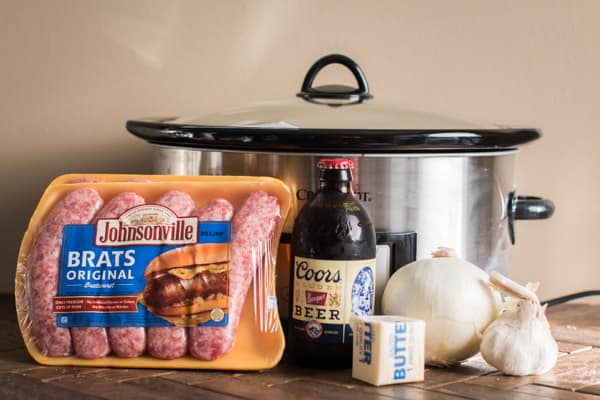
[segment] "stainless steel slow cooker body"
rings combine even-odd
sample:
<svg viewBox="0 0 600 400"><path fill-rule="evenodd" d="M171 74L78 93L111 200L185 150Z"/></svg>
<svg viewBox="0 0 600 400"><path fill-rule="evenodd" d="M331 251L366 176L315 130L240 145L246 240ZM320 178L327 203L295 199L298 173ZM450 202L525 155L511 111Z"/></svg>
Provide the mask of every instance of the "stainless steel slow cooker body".
<svg viewBox="0 0 600 400"><path fill-rule="evenodd" d="M463 257L489 271L494 270L506 272L508 250L510 246L509 219L516 217L509 203L514 189L514 171L516 150L483 153L461 154L383 154L375 156L350 154L286 154L209 151L156 145L154 164L156 173L180 175L248 175L271 176L281 179L289 186L294 196L295 206L283 232L291 233L293 220L298 211L317 189L318 179L317 160L323 156L351 157L355 162L354 187L373 220L378 232L398 232L413 231L417 233L417 257L425 257L438 246L453 247Z"/></svg>
<svg viewBox="0 0 600 400"><path fill-rule="evenodd" d="M418 112L411 112L379 103L373 99L363 72L353 60L341 55L329 55L318 60L309 70L296 98L280 102L266 102L194 118L149 119L128 121L127 130L155 145L155 169L157 173L184 175L262 175L280 178L291 188L297 202L284 230L290 234L295 214L317 188L316 161L323 156L352 157L355 162L355 188L374 221L378 233L416 232L418 257L425 257L438 246L454 247L462 257L489 271L507 271L507 252L514 239L514 219L548 218L553 212L552 202L536 197L515 195L514 168L518 146L541 137L538 129L483 126ZM357 80L357 88L338 85L312 86L320 70L329 64L340 64L348 68ZM387 271L396 269L400 265L390 265Z"/></svg>

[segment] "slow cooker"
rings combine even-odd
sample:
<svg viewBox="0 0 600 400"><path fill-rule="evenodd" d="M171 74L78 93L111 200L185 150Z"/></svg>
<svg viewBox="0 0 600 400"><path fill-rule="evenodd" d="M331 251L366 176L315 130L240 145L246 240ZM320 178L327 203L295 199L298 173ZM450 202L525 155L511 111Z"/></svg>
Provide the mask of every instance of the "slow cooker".
<svg viewBox="0 0 600 400"><path fill-rule="evenodd" d="M127 121L127 130L154 145L154 166L157 173L181 175L262 175L280 178L290 187L296 199L285 228L283 242L289 239L296 213L318 188L317 160L321 157L351 157L354 161L355 189L374 222L378 233L378 271L385 275L414 258L425 257L438 246L452 247L464 258L487 271L507 272L508 251L515 242L514 220L550 218L554 210L552 202L539 196L517 196L514 178L515 162L519 146L540 138L539 129L480 125L434 115L402 109L376 99L370 91L364 72L352 59L337 53L321 58L310 67L297 95L285 100L258 103L192 118L154 118ZM321 70L331 64L340 64L348 69L356 80L356 87L333 84L315 86L314 81ZM287 250L284 243L280 249L278 267L280 288L285 292L288 263Z"/></svg>

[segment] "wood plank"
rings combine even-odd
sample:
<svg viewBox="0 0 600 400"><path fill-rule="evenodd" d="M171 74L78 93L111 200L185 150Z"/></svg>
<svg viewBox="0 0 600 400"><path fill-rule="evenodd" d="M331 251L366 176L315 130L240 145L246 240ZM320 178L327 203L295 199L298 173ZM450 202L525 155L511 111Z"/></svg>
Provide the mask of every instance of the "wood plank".
<svg viewBox="0 0 600 400"><path fill-rule="evenodd" d="M71 366L61 367L50 367L38 366L38 367L16 372L21 375L29 377L40 381L46 383L66 377L77 377L94 372L98 371L101 369L86 367L75 367Z"/></svg>
<svg viewBox="0 0 600 400"><path fill-rule="evenodd" d="M547 386L570 390L577 390L586 386L590 386L600 384L600 349L595 348L591 350L559 358L555 367L549 373L536 377L534 383Z"/></svg>
<svg viewBox="0 0 600 400"><path fill-rule="evenodd" d="M239 374L214 372L183 372L183 371L161 377L162 379L203 388L219 393L225 393L245 398L266 400L286 398L295 399L313 399L312 395L305 390L295 393L289 392L282 388L282 385L267 385L245 378L240 379Z"/></svg>
<svg viewBox="0 0 600 400"><path fill-rule="evenodd" d="M457 398L450 395L432 392L426 392L423 388L412 386L412 384L404 384L381 386L377 387L355 379L351 375L351 370L321 370L302 368L296 368L289 365L285 365L257 375L245 374L237 378L244 380L251 380L254 382L260 382L268 386L281 385L297 381L312 382L334 386L338 386L358 392L362 392L373 393L386 396L403 398L430 399L440 399ZM435 370L444 371L439 369Z"/></svg>
<svg viewBox="0 0 600 400"><path fill-rule="evenodd" d="M568 354L575 354L580 352L587 351L592 349L592 346L583 344L567 342L563 341L557 341L559 352L560 352Z"/></svg>
<svg viewBox="0 0 600 400"><path fill-rule="evenodd" d="M172 374L169 374L163 377L163 379L169 380L195 386L201 386L210 382L215 382L224 381L233 382L235 373L214 371L193 371L184 370L180 371L176 371Z"/></svg>
<svg viewBox="0 0 600 400"><path fill-rule="evenodd" d="M425 378L424 382L412 383L409 385L426 389L430 389L453 383L468 381L481 376L497 372L495 368L485 362L479 353L464 362L458 365L447 368L442 368L428 367L425 372Z"/></svg>
<svg viewBox="0 0 600 400"><path fill-rule="evenodd" d="M471 399L500 400L540 400L540 396L492 387L473 384L466 382L459 382L435 388L433 390L448 394L457 395Z"/></svg>
<svg viewBox="0 0 600 400"><path fill-rule="evenodd" d="M600 385L592 385L590 386L583 387L579 389L578 388L578 392L586 393L598 396L600 396Z"/></svg>
<svg viewBox="0 0 600 400"><path fill-rule="evenodd" d="M304 369L302 379L306 381L311 381L340 386L347 389L352 389L358 385L363 385L364 383L356 379L352 378L352 374L350 369L338 370L328 370L308 369Z"/></svg>
<svg viewBox="0 0 600 400"><path fill-rule="evenodd" d="M425 372L425 380L422 382L413 382L401 385L419 389L428 389L454 382L458 382L476 378L478 376L471 373L474 372L467 368L463 369L458 366L446 369L442 368L428 368ZM369 385L351 377L351 370L340 370L336 371L322 370L314 370L310 376L306 376L301 379L339 386L349 389L355 389L360 385Z"/></svg>
<svg viewBox="0 0 600 400"><path fill-rule="evenodd" d="M414 386L411 384L401 384L381 386L377 387L353 378L350 370L314 370L302 369L303 378L293 379L283 383L284 387L288 387L293 382L300 381L307 382L311 385L326 385L339 387L343 390L351 390L355 392L362 392L399 398L432 399L440 399L457 398L446 394L425 391L422 387Z"/></svg>
<svg viewBox="0 0 600 400"><path fill-rule="evenodd" d="M593 395L566 390L540 385L533 384L519 387L514 390L524 393L528 393L540 396L546 398L551 398L565 400L598 400L598 397Z"/></svg>
<svg viewBox="0 0 600 400"><path fill-rule="evenodd" d="M589 327L579 327L575 325L567 325L567 326L552 328L552 334L556 340L565 341L597 347L600 347L600 329Z"/></svg>
<svg viewBox="0 0 600 400"><path fill-rule="evenodd" d="M79 400L87 400L100 399L100 397L79 393L69 388L55 388L49 390L48 385L34 378L17 374L9 373L2 373L0 376L0 398L5 399L12 399L21 398L31 400L62 400L66 399Z"/></svg>
<svg viewBox="0 0 600 400"><path fill-rule="evenodd" d="M381 387L372 386L350 378L342 382L333 380L309 378L294 379L274 384L262 379L256 381L250 380L250 374L205 373L177 372L160 378L166 380L170 380L209 389L215 391L222 391L242 397L254 399L278 399L282 398L297 399L310 399L319 398L328 399L355 398L360 391L360 398L371 399L398 397L413 399L438 399L442 400L456 398L452 396L430 392L419 389L401 385L396 385Z"/></svg>
<svg viewBox="0 0 600 400"><path fill-rule="evenodd" d="M586 304L575 304L571 303L554 306L549 308L547 314L551 327L553 335L556 340L593 346L600 347L600 313L597 306Z"/></svg>
<svg viewBox="0 0 600 400"><path fill-rule="evenodd" d="M169 370L147 369L132 369L110 368L103 368L89 373L96 378L101 378L110 380L114 382L125 382L131 380L156 377L174 373L176 372Z"/></svg>
<svg viewBox="0 0 600 400"><path fill-rule="evenodd" d="M400 384L380 386L375 386L351 378L351 383L342 385L347 389L350 389L356 393L361 392L365 392L377 394L394 398L411 399L452 399L463 398L448 394L431 391L406 384ZM335 386L340 385L340 382L334 381L327 381L323 380L319 382ZM309 382L314 380L310 379ZM362 393L360 396L362 399Z"/></svg>
<svg viewBox="0 0 600 400"><path fill-rule="evenodd" d="M239 378L253 380L258 379L263 383L272 385L290 382L301 379L307 379L344 386L348 388L354 388L358 381L352 378L350 369L344 370L320 370L294 367L284 362L282 365L272 370L263 372L257 379L256 374L243 375ZM476 355L463 363L459 365L448 368L427 368L425 372L425 381L407 384L407 385L420 388L429 388L454 382L469 380L481 375L497 372L497 370L486 363L480 355Z"/></svg>
<svg viewBox="0 0 600 400"><path fill-rule="evenodd" d="M24 348L15 350L4 352L0 352L0 372L10 372L29 369L39 367L39 365L32 360Z"/></svg>
<svg viewBox="0 0 600 400"><path fill-rule="evenodd" d="M526 376L520 377L512 376L508 376L499 372L492 374L479 377L472 380L468 381L469 384L473 384L490 387L507 390L511 390L517 387L527 385L533 383L537 376Z"/></svg>
<svg viewBox="0 0 600 400"><path fill-rule="evenodd" d="M272 369L254 372L244 372L233 375L237 379L248 382L252 382L258 384L268 387L275 385L281 384L304 378L308 378L322 371L296 367L284 360L279 365Z"/></svg>
<svg viewBox="0 0 600 400"><path fill-rule="evenodd" d="M357 381L354 385L347 387L336 385L331 382L319 381L311 379L303 379L276 386L290 394L292 399L297 399L296 395L302 393L302 398L319 399L329 399L333 400L359 398L362 400L399 398L406 399L420 399L443 400L460 398L460 396L449 396L445 394L430 392L417 388L404 385L395 385L376 387Z"/></svg>
<svg viewBox="0 0 600 400"><path fill-rule="evenodd" d="M66 388L84 394L109 399L163 400L169 393L162 393L155 390L138 385L132 385L128 383L119 383L106 379L87 374L76 376L66 376L62 378L49 381L46 385L46 391L51 391L57 388Z"/></svg>
<svg viewBox="0 0 600 400"><path fill-rule="evenodd" d="M239 397L227 394L216 392L193 386L164 379L160 377L145 378L131 381L128 381L126 385L134 387L138 387L141 389L154 391L157 393L161 393L168 394L168 397L179 400L188 400L208 399L212 400L239 399Z"/></svg>

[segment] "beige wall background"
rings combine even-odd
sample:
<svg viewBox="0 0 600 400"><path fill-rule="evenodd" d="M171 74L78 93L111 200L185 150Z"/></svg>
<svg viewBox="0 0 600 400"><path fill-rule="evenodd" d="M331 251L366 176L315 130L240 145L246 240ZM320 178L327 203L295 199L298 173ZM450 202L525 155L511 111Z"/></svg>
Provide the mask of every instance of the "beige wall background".
<svg viewBox="0 0 600 400"><path fill-rule="evenodd" d="M2 181L0 291L11 291L18 247L29 218L45 186L58 174L87 171L144 173L151 171L151 147L124 131L125 120L136 117L200 114L230 105L294 96L309 65L324 53L339 52L355 58L367 73L372 91L380 98L393 100L401 106L473 120L542 127L545 137L523 148L518 158L517 181L519 193L543 195L553 200L558 208L552 220L519 223L510 269L513 277L521 281L540 280L542 298L599 287L598 243L600 180L600 2L596 1L310 1L80 1L0 1L0 174Z"/></svg>

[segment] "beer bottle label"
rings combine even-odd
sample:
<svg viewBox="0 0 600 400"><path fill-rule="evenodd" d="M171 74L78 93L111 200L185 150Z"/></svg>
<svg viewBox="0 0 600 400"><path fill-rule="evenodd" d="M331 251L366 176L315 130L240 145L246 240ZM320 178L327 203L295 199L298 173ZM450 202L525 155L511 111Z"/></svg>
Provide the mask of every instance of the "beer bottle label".
<svg viewBox="0 0 600 400"><path fill-rule="evenodd" d="M292 315L293 322L292 326L296 334L309 340L315 341L337 343L350 343L353 334L348 324L352 316L371 315L374 309L375 287L374 283L375 259L359 260L326 260L295 257L293 267L293 281L294 285Z"/></svg>

